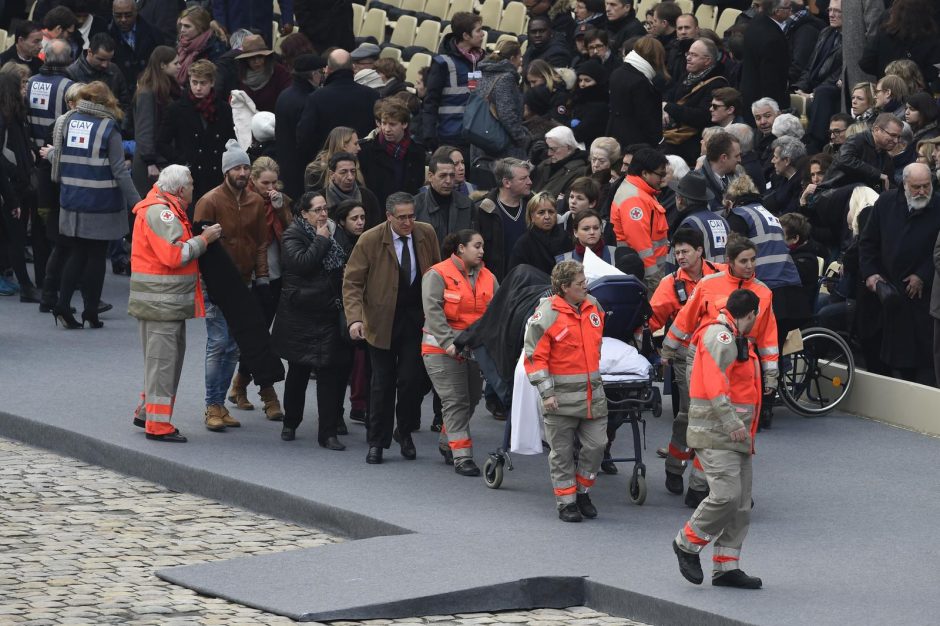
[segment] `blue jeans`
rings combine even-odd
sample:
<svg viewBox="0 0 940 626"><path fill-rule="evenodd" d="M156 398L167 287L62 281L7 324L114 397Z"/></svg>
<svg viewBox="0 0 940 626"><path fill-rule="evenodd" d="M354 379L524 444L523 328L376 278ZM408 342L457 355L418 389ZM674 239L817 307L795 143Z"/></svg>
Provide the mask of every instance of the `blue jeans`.
<svg viewBox="0 0 940 626"><path fill-rule="evenodd" d="M224 405L225 396L238 363L239 353L237 344L229 334L227 324L220 309L207 300L206 305L206 321L207 337L205 369L206 405Z"/></svg>

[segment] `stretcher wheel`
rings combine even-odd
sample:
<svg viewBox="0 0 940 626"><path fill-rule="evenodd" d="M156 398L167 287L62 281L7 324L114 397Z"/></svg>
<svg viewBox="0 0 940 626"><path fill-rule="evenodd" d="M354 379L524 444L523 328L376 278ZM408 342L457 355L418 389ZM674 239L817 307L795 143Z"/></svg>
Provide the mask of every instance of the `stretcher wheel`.
<svg viewBox="0 0 940 626"><path fill-rule="evenodd" d="M661 417L662 413L662 402L655 402L651 409L652 415L655 417Z"/></svg>
<svg viewBox="0 0 940 626"><path fill-rule="evenodd" d="M635 467L629 482L629 495L631 502L637 505L642 505L645 501L647 494L647 489L645 477L640 472L639 467Z"/></svg>
<svg viewBox="0 0 940 626"><path fill-rule="evenodd" d="M504 472L503 463L491 456L485 461L483 469L483 475L484 481L487 487L493 489L499 489L503 480Z"/></svg>

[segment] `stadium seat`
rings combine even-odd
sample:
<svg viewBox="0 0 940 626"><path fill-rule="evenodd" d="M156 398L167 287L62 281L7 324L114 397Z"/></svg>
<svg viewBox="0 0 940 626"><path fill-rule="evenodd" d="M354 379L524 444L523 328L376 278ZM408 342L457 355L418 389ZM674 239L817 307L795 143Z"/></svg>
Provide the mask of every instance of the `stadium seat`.
<svg viewBox="0 0 940 626"><path fill-rule="evenodd" d="M420 69L430 66L432 58L431 55L424 53L415 53L412 57L408 64L406 72L406 82L413 84L415 84L419 76Z"/></svg>
<svg viewBox="0 0 940 626"><path fill-rule="evenodd" d="M428 14L440 21L447 19L447 13L449 6L448 0L427 0L426 7L425 5L424 13Z"/></svg>
<svg viewBox="0 0 940 626"><path fill-rule="evenodd" d="M473 12L473 0L452 0L446 18L447 20L451 20L454 14L458 12Z"/></svg>
<svg viewBox="0 0 940 626"><path fill-rule="evenodd" d="M401 10L408 12L417 13L424 12L425 4L425 0L401 0Z"/></svg>
<svg viewBox="0 0 940 626"><path fill-rule="evenodd" d="M391 58L397 61L401 62L402 58L402 49L390 46L381 49L380 58Z"/></svg>
<svg viewBox="0 0 940 626"><path fill-rule="evenodd" d="M692 0L674 0L684 14L686 13L693 14L694 12L694 5Z"/></svg>
<svg viewBox="0 0 940 626"><path fill-rule="evenodd" d="M419 25L415 35L413 45L425 48L431 53L435 53L438 49L440 40L441 26L440 22L432 20L426 20Z"/></svg>
<svg viewBox="0 0 940 626"><path fill-rule="evenodd" d="M703 29L709 29L714 30L717 22L717 7L710 5L701 4L694 14L699 23L699 27Z"/></svg>
<svg viewBox="0 0 940 626"><path fill-rule="evenodd" d="M353 14L353 24L354 36L360 36L360 32L362 28L365 12L364 6L359 4L352 4Z"/></svg>
<svg viewBox="0 0 940 626"><path fill-rule="evenodd" d="M525 33L526 6L521 2L513 1L508 4L503 12L502 17L500 21L499 30L505 33L520 34Z"/></svg>
<svg viewBox="0 0 940 626"><path fill-rule="evenodd" d="M715 31L722 39L727 29L734 25L735 21L742 12L740 10L732 8L725 8L721 13L715 27Z"/></svg>
<svg viewBox="0 0 940 626"><path fill-rule="evenodd" d="M403 15L398 18L388 43L393 46L404 48L413 45L415 34L417 27L417 18L410 15Z"/></svg>
<svg viewBox="0 0 940 626"><path fill-rule="evenodd" d="M502 0L486 0L480 8L479 13L484 27L496 30L498 30L503 9L503 4Z"/></svg>
<svg viewBox="0 0 940 626"><path fill-rule="evenodd" d="M380 9L372 8L366 14L360 32L359 36L363 38L368 37L373 37L378 43L382 43L385 39L386 16L386 12Z"/></svg>
<svg viewBox="0 0 940 626"><path fill-rule="evenodd" d="M804 128L806 128L809 122L807 112L807 101L806 97L796 94L790 94L790 107L792 110L793 114L799 117L800 121Z"/></svg>

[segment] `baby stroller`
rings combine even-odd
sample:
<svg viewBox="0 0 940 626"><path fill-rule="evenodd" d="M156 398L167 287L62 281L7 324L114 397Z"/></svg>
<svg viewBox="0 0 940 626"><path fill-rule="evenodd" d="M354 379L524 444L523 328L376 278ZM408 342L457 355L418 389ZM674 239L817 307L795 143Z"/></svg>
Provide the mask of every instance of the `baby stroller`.
<svg viewBox="0 0 940 626"><path fill-rule="evenodd" d="M460 342L471 348L484 376L506 407L512 407L512 384L515 367L522 349L526 324L542 298L550 295L550 279L547 274L527 265L516 267L507 275L484 316L460 338ZM608 400L610 432L627 422L631 425L634 447L632 457L610 458L616 462L633 462L634 466L629 485L629 497L635 504L642 504L646 497L645 468L642 458L642 450L645 446L645 421L642 411L649 410L659 416L662 404L658 389L654 385L649 362L639 357L645 367L636 367L634 372L617 371L604 374L604 388ZM644 325L649 316L645 286L633 276L608 276L593 281L587 289L598 301L606 313L604 336L629 344L635 342L634 331ZM511 454L512 418L507 421L502 445L488 456L483 468L484 481L488 487L495 489L501 487L505 469L513 470ZM622 363L623 359L613 361Z"/></svg>

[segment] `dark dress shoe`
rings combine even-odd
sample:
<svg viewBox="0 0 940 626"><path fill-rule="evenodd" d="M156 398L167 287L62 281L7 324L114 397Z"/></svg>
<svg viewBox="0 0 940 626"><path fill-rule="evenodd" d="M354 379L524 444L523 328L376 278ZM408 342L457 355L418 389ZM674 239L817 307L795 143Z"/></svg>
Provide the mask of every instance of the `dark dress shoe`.
<svg viewBox="0 0 940 626"><path fill-rule="evenodd" d="M341 418L338 424L336 429L337 435L341 435L343 436L348 435L348 429L345 421Z"/></svg>
<svg viewBox="0 0 940 626"><path fill-rule="evenodd" d="M713 575L712 582L712 586L721 586L748 589L759 589L763 586L760 578L748 575L739 569L735 569L719 574Z"/></svg>
<svg viewBox="0 0 940 626"><path fill-rule="evenodd" d="M416 449L410 434L400 436L401 455L408 460L416 460Z"/></svg>
<svg viewBox="0 0 940 626"><path fill-rule="evenodd" d="M358 410L352 409L349 416L351 421L359 422L362 423L366 423L367 416L364 410Z"/></svg>
<svg viewBox="0 0 940 626"><path fill-rule="evenodd" d="M609 475L614 475L618 474L618 469L615 463L610 459L604 459L601 464L601 471Z"/></svg>
<svg viewBox="0 0 940 626"><path fill-rule="evenodd" d="M383 454L382 448L373 446L369 448L366 459L367 464L381 464L383 460L382 458Z"/></svg>
<svg viewBox="0 0 940 626"><path fill-rule="evenodd" d="M664 447L660 448L657 448L656 453L659 458L663 458L664 459L668 457L668 449Z"/></svg>
<svg viewBox="0 0 940 626"><path fill-rule="evenodd" d="M576 503L570 503L559 509L559 517L562 521L569 522L582 522L583 516Z"/></svg>
<svg viewBox="0 0 940 626"><path fill-rule="evenodd" d="M281 433L281 439L284 441L292 441L295 439L295 435L296 429L285 426L283 426Z"/></svg>
<svg viewBox="0 0 940 626"><path fill-rule="evenodd" d="M320 446L327 449L337 451L341 451L346 449L346 446L343 444L335 437L329 437L325 440L318 443Z"/></svg>
<svg viewBox="0 0 940 626"><path fill-rule="evenodd" d="M145 420L138 417L134 417L133 420L133 425L140 428L145 428L146 424Z"/></svg>
<svg viewBox="0 0 940 626"><path fill-rule="evenodd" d="M20 302L27 303L40 303L42 294L41 290L32 285L21 285L20 292Z"/></svg>
<svg viewBox="0 0 940 626"><path fill-rule="evenodd" d="M671 543L678 560L680 572L685 579L697 585L702 584L704 577L701 566L700 555L687 552L681 548L675 540Z"/></svg>
<svg viewBox="0 0 940 626"><path fill-rule="evenodd" d="M187 438L181 434L177 429L174 432L163 435L157 435L149 433L146 433L146 438L151 440L158 441L179 443L183 443L187 442Z"/></svg>
<svg viewBox="0 0 940 626"><path fill-rule="evenodd" d="M693 490L690 486L686 493L685 500L686 507L687 506L694 509L708 496L708 491Z"/></svg>
<svg viewBox="0 0 940 626"><path fill-rule="evenodd" d="M98 306L96 312L99 315L113 309L113 305L104 301L99 300Z"/></svg>
<svg viewBox="0 0 940 626"><path fill-rule="evenodd" d="M580 512L585 518L592 519L596 518L598 514L598 511L591 501L588 493L580 493L576 495L576 504Z"/></svg>
<svg viewBox="0 0 940 626"><path fill-rule="evenodd" d="M454 461L454 466L455 472L460 475L473 477L476 476L480 476L481 472L479 467L475 463L472 458L465 458Z"/></svg>
<svg viewBox="0 0 940 626"><path fill-rule="evenodd" d="M670 472L666 472L666 477L665 484L668 491L673 494L682 495L684 488L683 478L681 474L675 474Z"/></svg>
<svg viewBox="0 0 940 626"><path fill-rule="evenodd" d="M442 456L445 464L450 465L454 465L454 459L452 450L447 446L439 446L439 452Z"/></svg>

